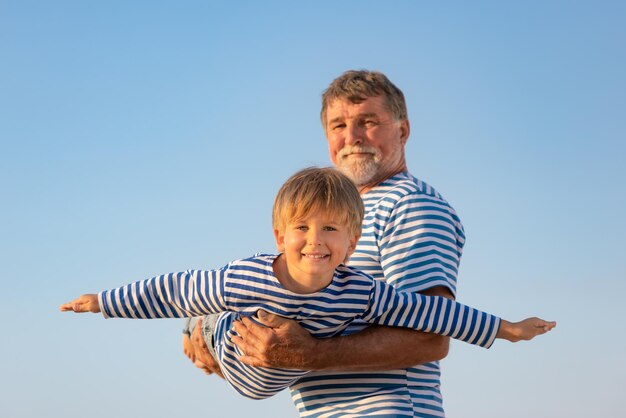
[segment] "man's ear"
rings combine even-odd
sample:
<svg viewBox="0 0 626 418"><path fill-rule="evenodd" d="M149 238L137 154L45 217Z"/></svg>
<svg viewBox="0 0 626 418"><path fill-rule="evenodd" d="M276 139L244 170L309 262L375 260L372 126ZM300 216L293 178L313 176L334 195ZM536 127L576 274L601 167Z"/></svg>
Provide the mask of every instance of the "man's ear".
<svg viewBox="0 0 626 418"><path fill-rule="evenodd" d="M284 252L285 248L284 241L284 233L277 229L274 229L273 231L275 239L277 250L280 252Z"/></svg>
<svg viewBox="0 0 626 418"><path fill-rule="evenodd" d="M408 119L404 119L406 120L401 121L401 127L400 125L401 133L401 138L403 145L405 145L409 137L410 133L410 123Z"/></svg>

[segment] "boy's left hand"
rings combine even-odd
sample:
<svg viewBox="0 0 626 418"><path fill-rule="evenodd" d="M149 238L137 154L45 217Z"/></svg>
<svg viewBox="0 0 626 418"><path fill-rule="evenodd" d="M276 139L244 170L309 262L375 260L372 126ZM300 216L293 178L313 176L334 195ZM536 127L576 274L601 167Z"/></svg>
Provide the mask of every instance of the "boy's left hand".
<svg viewBox="0 0 626 418"><path fill-rule="evenodd" d="M516 342L524 340L530 340L539 335L541 335L553 329L556 325L556 321L548 321L535 317L529 318L522 321L512 323L504 320L501 321L501 325L496 337L504 339L512 342Z"/></svg>
<svg viewBox="0 0 626 418"><path fill-rule="evenodd" d="M72 311L77 313L81 313L88 312L97 313L101 312L100 307L98 301L98 296L95 294L85 294L71 302L61 305L60 308L61 311Z"/></svg>

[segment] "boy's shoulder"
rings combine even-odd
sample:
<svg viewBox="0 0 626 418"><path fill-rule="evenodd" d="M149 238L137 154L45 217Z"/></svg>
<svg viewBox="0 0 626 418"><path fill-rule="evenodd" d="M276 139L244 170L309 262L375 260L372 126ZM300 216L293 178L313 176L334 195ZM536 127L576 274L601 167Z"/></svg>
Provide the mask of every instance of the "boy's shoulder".
<svg viewBox="0 0 626 418"><path fill-rule="evenodd" d="M274 261L279 254L259 253L254 254L254 255L244 258L234 260L227 264L226 268L246 267L255 268L265 269L269 266L271 268Z"/></svg>
<svg viewBox="0 0 626 418"><path fill-rule="evenodd" d="M373 277L359 269L353 266L349 266L345 264L341 264L336 268L336 272L335 276L342 282L345 283L349 283L349 282L366 284L374 281Z"/></svg>

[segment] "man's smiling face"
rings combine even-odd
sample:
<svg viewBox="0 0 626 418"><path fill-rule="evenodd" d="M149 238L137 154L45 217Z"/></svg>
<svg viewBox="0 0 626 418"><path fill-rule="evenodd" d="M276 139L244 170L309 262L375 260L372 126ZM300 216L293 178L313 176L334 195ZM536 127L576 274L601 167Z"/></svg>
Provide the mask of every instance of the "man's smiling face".
<svg viewBox="0 0 626 418"><path fill-rule="evenodd" d="M367 98L360 103L353 103L344 99L337 99L331 102L326 110L326 117L325 130L328 141L330 157L335 166L352 179L359 188L368 189L399 172L407 170L404 154L404 147L409 134L409 124L407 120L397 120L385 106L385 99L381 96Z"/></svg>

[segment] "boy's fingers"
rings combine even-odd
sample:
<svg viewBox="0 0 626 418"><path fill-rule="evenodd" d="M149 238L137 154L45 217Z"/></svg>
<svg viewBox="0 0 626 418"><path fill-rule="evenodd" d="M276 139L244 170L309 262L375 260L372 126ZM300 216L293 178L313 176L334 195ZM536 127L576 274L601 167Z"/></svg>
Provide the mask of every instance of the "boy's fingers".
<svg viewBox="0 0 626 418"><path fill-rule="evenodd" d="M66 303L62 305L61 304L60 310L63 311L72 311L77 312L77 308L78 304L77 303L73 301L73 302Z"/></svg>
<svg viewBox="0 0 626 418"><path fill-rule="evenodd" d="M96 313L101 311L97 302L96 295L84 295L70 302L61 305L60 308L61 311L72 311L78 313L82 313L91 312Z"/></svg>
<svg viewBox="0 0 626 418"><path fill-rule="evenodd" d="M556 326L556 322L554 321L547 321L540 319L538 319L536 324L535 327L540 328L542 333L546 333L550 331Z"/></svg>
<svg viewBox="0 0 626 418"><path fill-rule="evenodd" d="M73 302L69 310L71 310L76 313L82 313L89 312L88 306L87 303L83 302Z"/></svg>

